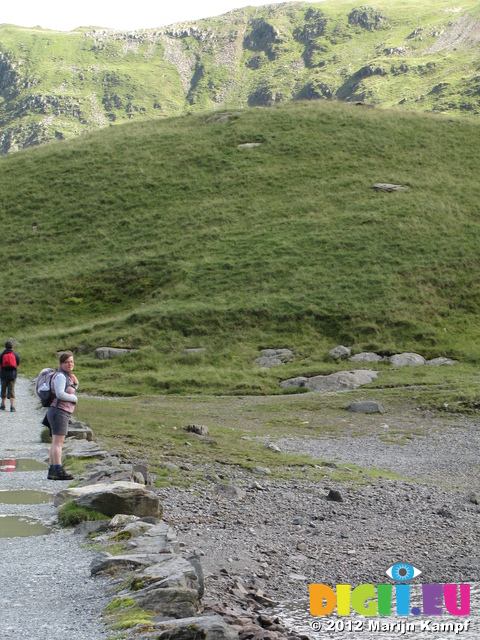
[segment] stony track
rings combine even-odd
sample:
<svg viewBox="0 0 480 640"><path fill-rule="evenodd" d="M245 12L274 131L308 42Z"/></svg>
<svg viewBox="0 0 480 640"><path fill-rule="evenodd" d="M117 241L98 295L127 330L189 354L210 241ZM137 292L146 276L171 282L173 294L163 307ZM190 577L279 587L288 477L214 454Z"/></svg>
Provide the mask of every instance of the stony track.
<svg viewBox="0 0 480 640"><path fill-rule="evenodd" d="M386 582L385 570L396 562L409 562L423 572L416 582L471 582L475 599L471 631L461 638L480 638L480 541L479 425L465 418L449 427L435 420L425 423L424 433L396 443L368 433L345 432L342 437L286 438L275 442L284 451L300 451L318 459L335 460L338 466L353 464L390 470L405 479L369 479L361 485L338 484L326 478L323 482L272 480L268 475L256 477L237 468L218 464L203 471L210 480L184 490L173 486L157 490L164 505L164 519L175 529L185 556L195 551L201 556L205 574L205 608L249 608L247 593L253 589L279 605L265 610L275 614L294 610L292 627L304 631L310 616L300 610L308 604L308 585L312 582L361 584ZM107 601L108 580L90 577L89 566L94 554L82 547L83 540L70 531L54 530L53 534L30 537L0 538L0 551L4 572L0 593L0 639L24 637L30 640L100 640L109 636L99 620ZM18 413L0 412L1 458L45 460L46 447L39 442L41 416L27 380L18 379ZM46 480L46 471L0 473L0 489L56 492L65 485ZM30 505L0 505L0 528L5 515L31 516L49 525L55 521L56 512L52 504ZM241 488L240 494L223 495L216 492L215 484L227 482ZM327 494L332 487L342 494L343 502L328 501ZM396 421L407 418L390 416L388 429L394 430ZM338 635L321 637L352 637L352 633ZM371 637L386 638L382 633Z"/></svg>
<svg viewBox="0 0 480 640"><path fill-rule="evenodd" d="M0 554L2 561L2 579L0 585L0 639L5 640L23 638L27 640L99 640L109 637L100 620L102 610L109 600L105 593L106 583L102 578L91 578L89 568L94 553L82 547L83 539L71 532L54 526L51 534L22 537L4 537L8 516L29 517L51 526L56 520L56 510L52 503L36 504L4 504L10 491L33 491L53 494L65 487L67 483L46 480L47 471L5 472L0 473ZM37 402L32 394L29 381L20 377L17 382L17 412L0 411L0 452L2 460L28 459L45 462L47 454L46 445L40 443L41 421L44 414L37 410Z"/></svg>

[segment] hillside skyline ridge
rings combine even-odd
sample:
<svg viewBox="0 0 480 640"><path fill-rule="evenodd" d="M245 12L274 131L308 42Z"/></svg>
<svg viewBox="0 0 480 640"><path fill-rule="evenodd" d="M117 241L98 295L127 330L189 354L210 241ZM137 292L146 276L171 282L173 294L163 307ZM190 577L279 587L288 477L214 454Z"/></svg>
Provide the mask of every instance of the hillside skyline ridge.
<svg viewBox="0 0 480 640"><path fill-rule="evenodd" d="M288 2L234 10L215 18L175 23L169 26L139 31L121 31L90 27L66 33L0 25L0 155L54 140L61 140L122 122L163 118L197 112L273 106L293 100L334 100L365 103L382 108L473 117L480 115L480 75L478 71L478 46L480 42L480 6L473 0L466 0L460 9L443 0L419 7L410 0L375 1L368 6L345 0L326 0L318 3Z"/></svg>
<svg viewBox="0 0 480 640"><path fill-rule="evenodd" d="M150 3L136 5L132 12L132 5L113 3L84 2L81 6L67 6L56 1L41 5L28 0L19 7L13 3L0 11L0 26L15 26L20 28L33 29L38 28L51 31L68 32L86 28L98 28L119 31L141 31L167 27L174 24L214 18L237 9L242 9L252 6L264 6L284 3L284 0L272 0L268 2L261 0L207 0L200 3L189 0L180 0L174 3L155 6ZM29 15L28 24L24 24L26 15ZM293 2L302 2L302 0L289 0Z"/></svg>

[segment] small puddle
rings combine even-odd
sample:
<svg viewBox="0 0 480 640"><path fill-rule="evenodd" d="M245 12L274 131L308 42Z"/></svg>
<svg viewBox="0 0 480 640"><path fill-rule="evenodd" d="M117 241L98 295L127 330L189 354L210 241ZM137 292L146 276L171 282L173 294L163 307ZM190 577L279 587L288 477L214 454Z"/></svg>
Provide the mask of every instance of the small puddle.
<svg viewBox="0 0 480 640"><path fill-rule="evenodd" d="M46 463L40 462L36 460L32 459L24 458L26 459L5 459L1 460L0 468L0 472L25 472L32 471L45 470L49 467Z"/></svg>
<svg viewBox="0 0 480 640"><path fill-rule="evenodd" d="M51 529L31 518L20 516L0 516L0 538L21 537L25 537L45 535L51 533Z"/></svg>
<svg viewBox="0 0 480 640"><path fill-rule="evenodd" d="M54 496L46 492L31 490L0 490L0 504L8 504L12 505L17 504L43 504L53 502Z"/></svg>

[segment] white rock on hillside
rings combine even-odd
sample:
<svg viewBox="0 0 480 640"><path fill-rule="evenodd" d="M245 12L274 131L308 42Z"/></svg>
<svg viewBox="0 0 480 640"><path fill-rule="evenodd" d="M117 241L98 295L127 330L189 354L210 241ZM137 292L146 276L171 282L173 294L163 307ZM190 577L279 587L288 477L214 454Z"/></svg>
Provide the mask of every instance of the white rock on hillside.
<svg viewBox="0 0 480 640"><path fill-rule="evenodd" d="M363 352L349 357L349 361L358 363L379 362L383 360L383 357L375 353L371 352Z"/></svg>
<svg viewBox="0 0 480 640"><path fill-rule="evenodd" d="M426 360L421 355L414 353L404 353L400 354L395 354L389 358L390 362L395 366L399 367L404 366L417 366L426 364Z"/></svg>
<svg viewBox="0 0 480 640"><path fill-rule="evenodd" d="M370 383L378 377L378 372L370 370L354 370L350 371L342 371L323 376L321 375L308 378L303 377L291 378L280 383L280 388L303 387L313 391L344 391L354 389L360 386Z"/></svg>

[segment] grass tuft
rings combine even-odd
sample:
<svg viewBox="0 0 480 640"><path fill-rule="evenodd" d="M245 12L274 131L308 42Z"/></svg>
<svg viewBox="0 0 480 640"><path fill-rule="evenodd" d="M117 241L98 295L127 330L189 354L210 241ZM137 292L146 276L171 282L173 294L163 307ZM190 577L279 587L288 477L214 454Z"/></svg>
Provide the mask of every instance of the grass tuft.
<svg viewBox="0 0 480 640"><path fill-rule="evenodd" d="M85 521L104 520L109 520L108 516L102 514L97 511L78 506L72 499L60 507L58 511L58 522L64 527L73 527Z"/></svg>

